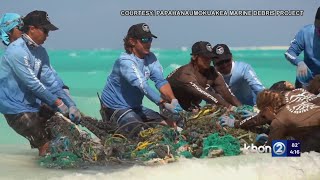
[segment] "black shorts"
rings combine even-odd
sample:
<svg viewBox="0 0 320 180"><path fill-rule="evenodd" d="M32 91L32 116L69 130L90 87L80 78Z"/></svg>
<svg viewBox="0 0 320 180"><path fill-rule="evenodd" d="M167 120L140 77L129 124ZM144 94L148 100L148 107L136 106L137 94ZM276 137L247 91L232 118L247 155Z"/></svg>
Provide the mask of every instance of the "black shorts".
<svg viewBox="0 0 320 180"><path fill-rule="evenodd" d="M11 128L12 128L19 134L29 140L30 144L32 148L38 148L42 146L51 139L51 137L49 129L47 129L46 124L48 118L42 116L41 117L39 112L24 112L26 113L12 114L4 114L5 119L6 118L7 122Z"/></svg>

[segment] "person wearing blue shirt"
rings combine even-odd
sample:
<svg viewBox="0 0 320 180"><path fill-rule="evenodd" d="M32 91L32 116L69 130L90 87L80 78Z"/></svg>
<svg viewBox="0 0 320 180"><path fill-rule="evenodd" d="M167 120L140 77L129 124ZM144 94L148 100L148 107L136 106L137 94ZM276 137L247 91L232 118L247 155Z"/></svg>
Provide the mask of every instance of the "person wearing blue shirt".
<svg viewBox="0 0 320 180"><path fill-rule="evenodd" d="M314 24L312 24L305 26L297 33L295 37L291 42L289 49L285 53L286 58L289 62L297 67L296 84L296 88L306 87L310 81L315 75L320 74L320 7L319 7L316 14ZM298 57L303 50L304 54L304 60Z"/></svg>
<svg viewBox="0 0 320 180"><path fill-rule="evenodd" d="M7 46L12 42L21 37L22 33L23 22L22 18L23 17L18 14L14 13L6 13L1 17L0 22L0 37L4 45Z"/></svg>
<svg viewBox="0 0 320 180"><path fill-rule="evenodd" d="M110 121L116 123L120 126L123 126L127 124L133 124L124 129L129 131L140 122L160 122L164 123L164 118L158 113L142 105L142 99L145 96L157 105L162 106L162 105L173 113L177 113L181 111L181 108L178 102L174 96L170 86L163 76L163 69L156 57L150 50L153 38L158 38L152 34L148 25L144 23L131 25L124 40L124 47L126 52L122 53L119 58L115 61L111 73L108 77L101 96L102 106L102 117L106 117L105 121ZM149 86L148 81L150 78L155 84L156 88L160 91L161 95Z"/></svg>
<svg viewBox="0 0 320 180"><path fill-rule="evenodd" d="M45 155L48 149L49 143L51 136L46 127L46 121L50 118L48 114L43 113L40 107L41 103L45 103L55 108L65 115L69 113L69 117L76 122L80 120L80 113L75 104L72 100L62 88L57 78L57 74L52 70L47 52L42 46L48 36L49 31L53 31L58 29L49 21L48 14L44 11L32 11L23 19L24 23L23 30L24 34L15 41L11 42L5 51L0 61L0 83L2 88L0 90L0 111L4 116L11 127L19 134L28 139L33 148L39 148L39 155Z"/></svg>
<svg viewBox="0 0 320 180"><path fill-rule="evenodd" d="M1 17L0 22L0 37L4 45L7 46L14 41L21 37L22 33L22 29L24 24L23 21L22 16L18 14L14 13L6 13ZM56 77L59 84L59 86L61 86L68 95L70 95L69 88L67 85L66 86L60 77L59 77L53 67L51 67L51 68L55 74ZM49 88L51 87L46 87Z"/></svg>
<svg viewBox="0 0 320 180"><path fill-rule="evenodd" d="M217 71L221 73L225 81L228 85L232 92L242 104L248 105L252 106L256 104L256 97L258 93L265 89L265 88L262 84L258 78L256 74L250 65L246 63L238 61L233 61L232 53L227 45L223 44L217 44L213 49L214 56L213 59L214 66L217 70Z"/></svg>

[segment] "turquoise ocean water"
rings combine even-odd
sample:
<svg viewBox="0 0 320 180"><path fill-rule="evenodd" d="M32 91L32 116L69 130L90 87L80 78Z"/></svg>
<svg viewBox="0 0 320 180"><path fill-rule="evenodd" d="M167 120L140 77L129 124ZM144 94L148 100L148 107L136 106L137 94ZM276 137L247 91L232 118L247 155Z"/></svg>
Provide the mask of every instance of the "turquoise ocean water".
<svg viewBox="0 0 320 180"><path fill-rule="evenodd" d="M313 179L320 176L320 155L317 153L306 153L300 158L294 158L283 160L281 165L286 173L284 174L279 170L272 167L269 165L277 165L278 161L272 158L270 154L255 154L244 157L220 158L217 160L186 160L167 166L154 168L134 166L136 167L115 169L112 167L100 168L85 170L50 170L39 167L37 163L37 151L29 149L27 141L15 133L7 124L2 114L0 117L0 175L0 179L44 179L57 178L72 179L76 177L82 179L108 179L112 178L123 179L150 179L152 174L153 179L174 178L173 173L181 174L181 179L194 177L198 176L197 172L203 173L203 178L210 176L217 177L230 177L230 173L224 169L228 167L231 173L240 173L240 177L252 179L270 179L264 176L266 170L270 172L269 175L276 178L285 177L285 179L292 177L304 179L305 177ZM70 91L80 110L86 114L100 119L99 110L100 106L96 93L101 92L105 84L106 77L112 69L113 63L123 50L51 50L49 53L51 63L65 83L70 87ZM295 67L290 64L284 57L285 48L234 48L232 51L235 60L247 62L253 67L262 83L267 87L280 80L287 80L293 83L295 78ZM153 51L160 61L163 67L165 76L178 67L187 63L190 61L190 49L184 48L180 50L170 50L154 49ZM156 110L156 106L145 98L144 104ZM146 169L150 170L150 174L145 174ZM242 163L247 161L247 165ZM222 164L215 164L219 162Z"/></svg>

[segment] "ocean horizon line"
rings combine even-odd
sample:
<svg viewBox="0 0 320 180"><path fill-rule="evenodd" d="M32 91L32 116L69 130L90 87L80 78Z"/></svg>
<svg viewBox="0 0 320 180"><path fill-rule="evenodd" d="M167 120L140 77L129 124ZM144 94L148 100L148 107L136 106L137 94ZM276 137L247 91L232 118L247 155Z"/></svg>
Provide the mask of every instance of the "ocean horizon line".
<svg viewBox="0 0 320 180"><path fill-rule="evenodd" d="M288 46L238 46L232 47L234 46L230 46L228 47L232 50L237 50L235 51L242 50L286 50L290 47ZM103 48L95 48L89 49L91 48L85 49L61 49L49 48L45 48L49 51L88 51L124 51L124 49ZM191 47L181 46L183 47L177 48L169 48L167 49L163 48L153 47L152 46L151 51L165 50L169 50L186 51L190 51L191 49ZM2 51L4 50L3 48Z"/></svg>
<svg viewBox="0 0 320 180"><path fill-rule="evenodd" d="M239 47L235 46L236 47L229 46L230 49L234 51L254 50L286 50L290 47L288 46L237 46ZM124 51L124 49L103 48L95 48L89 49L91 48L85 49L61 49L51 48L47 48L44 46L47 50L48 51ZM167 50L180 51L191 51L191 47L183 46L179 48L172 48L166 49L162 48L154 47L151 48L151 51ZM0 53L2 53L5 49L6 48L0 48Z"/></svg>

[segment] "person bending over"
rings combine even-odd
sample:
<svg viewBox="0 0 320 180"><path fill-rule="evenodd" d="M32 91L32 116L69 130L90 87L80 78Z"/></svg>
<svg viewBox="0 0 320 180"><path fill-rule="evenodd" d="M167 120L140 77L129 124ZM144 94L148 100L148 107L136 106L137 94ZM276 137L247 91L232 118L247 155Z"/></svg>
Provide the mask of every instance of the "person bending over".
<svg viewBox="0 0 320 180"><path fill-rule="evenodd" d="M154 54L150 50L153 39L158 37L152 34L148 25L144 23L131 25L124 40L124 47L126 52L122 53L119 58L115 61L111 73L108 77L101 96L102 106L102 117L105 117L104 121L111 121L121 126L129 124L125 130L131 131L140 122L154 122L165 123L165 118L158 113L142 105L142 99L145 96L159 106L163 106L173 113L177 113L182 110L177 100L174 95L170 86L163 76L163 72L161 64ZM160 92L163 98L153 89L149 86L148 81L150 79L154 82L156 87Z"/></svg>

